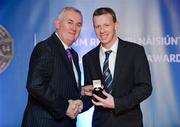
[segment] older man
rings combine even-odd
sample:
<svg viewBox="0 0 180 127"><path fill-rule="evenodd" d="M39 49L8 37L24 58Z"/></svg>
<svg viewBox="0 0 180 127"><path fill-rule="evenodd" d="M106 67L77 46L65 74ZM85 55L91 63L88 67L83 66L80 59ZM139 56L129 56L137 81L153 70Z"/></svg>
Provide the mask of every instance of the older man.
<svg viewBox="0 0 180 127"><path fill-rule="evenodd" d="M28 103L25 110L22 125L22 127L76 127L76 116L82 109L82 102L80 99L80 70L78 62L78 55L75 51L71 46L76 40L80 34L82 26L82 16L81 12L77 9L72 7L65 7L59 14L55 22L56 31L47 39L37 44L34 49L32 53L29 66L29 70L27 82L27 89L29 94L28 99Z"/></svg>

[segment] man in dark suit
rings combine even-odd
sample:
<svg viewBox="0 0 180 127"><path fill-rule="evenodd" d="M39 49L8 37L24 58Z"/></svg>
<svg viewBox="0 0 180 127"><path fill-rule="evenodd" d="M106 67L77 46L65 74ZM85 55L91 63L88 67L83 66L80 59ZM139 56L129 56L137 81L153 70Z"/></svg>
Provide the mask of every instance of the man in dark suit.
<svg viewBox="0 0 180 127"><path fill-rule="evenodd" d="M27 79L28 101L24 114L22 123L22 127L76 127L76 117L78 113L82 110L82 102L80 99L80 92L81 88L80 81L80 70L78 62L78 54L70 47L80 34L82 26L82 16L81 12L77 9L72 7L65 7L59 14L55 22L56 30L49 38L37 44L34 49L32 53L29 66L28 79Z"/></svg>
<svg viewBox="0 0 180 127"><path fill-rule="evenodd" d="M102 98L94 94L92 95L98 100L96 101L92 100L92 104L90 99L86 99L86 105L84 105L85 111L89 108L94 104L95 105L92 122L93 127L143 127L143 118L142 113L140 107L140 103L151 95L152 90L151 79L148 61L147 60L144 49L143 47L137 44L125 41L121 39L116 35L116 31L118 27L118 22L115 15L114 11L110 8L97 8L93 15L93 23L96 35L100 42L98 46L87 53L83 57L84 76L85 84L92 84L94 80L101 80L104 88L103 94L105 95L105 99ZM87 91L84 88L84 94L89 96L91 91Z"/></svg>

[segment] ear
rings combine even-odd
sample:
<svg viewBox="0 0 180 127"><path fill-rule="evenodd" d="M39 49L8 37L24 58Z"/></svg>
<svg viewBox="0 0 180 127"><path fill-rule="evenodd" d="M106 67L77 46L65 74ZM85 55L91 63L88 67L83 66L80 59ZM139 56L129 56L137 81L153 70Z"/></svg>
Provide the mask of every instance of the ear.
<svg viewBox="0 0 180 127"><path fill-rule="evenodd" d="M115 26L115 31L116 33L119 29L119 21L116 21Z"/></svg>
<svg viewBox="0 0 180 127"><path fill-rule="evenodd" d="M55 25L56 29L59 29L60 27L60 20L56 19L55 21Z"/></svg>

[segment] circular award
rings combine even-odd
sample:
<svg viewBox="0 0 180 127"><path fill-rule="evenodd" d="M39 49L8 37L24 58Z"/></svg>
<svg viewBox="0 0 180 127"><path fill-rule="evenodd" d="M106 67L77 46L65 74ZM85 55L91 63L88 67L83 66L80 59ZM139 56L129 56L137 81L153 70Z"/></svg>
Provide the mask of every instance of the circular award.
<svg viewBox="0 0 180 127"><path fill-rule="evenodd" d="M4 27L0 25L0 74L6 69L11 61L13 54L13 46L12 37L11 39L10 35Z"/></svg>

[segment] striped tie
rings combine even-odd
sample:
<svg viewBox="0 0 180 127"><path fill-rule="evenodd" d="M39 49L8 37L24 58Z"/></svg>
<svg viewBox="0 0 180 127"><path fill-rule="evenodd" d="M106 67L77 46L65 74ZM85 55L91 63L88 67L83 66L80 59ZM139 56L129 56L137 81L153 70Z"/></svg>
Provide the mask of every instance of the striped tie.
<svg viewBox="0 0 180 127"><path fill-rule="evenodd" d="M106 55L103 67L103 75L105 83L106 84L104 84L106 88L108 93L111 93L112 91L112 77L109 67L109 56L112 51L110 50L108 51L106 51L105 54Z"/></svg>

